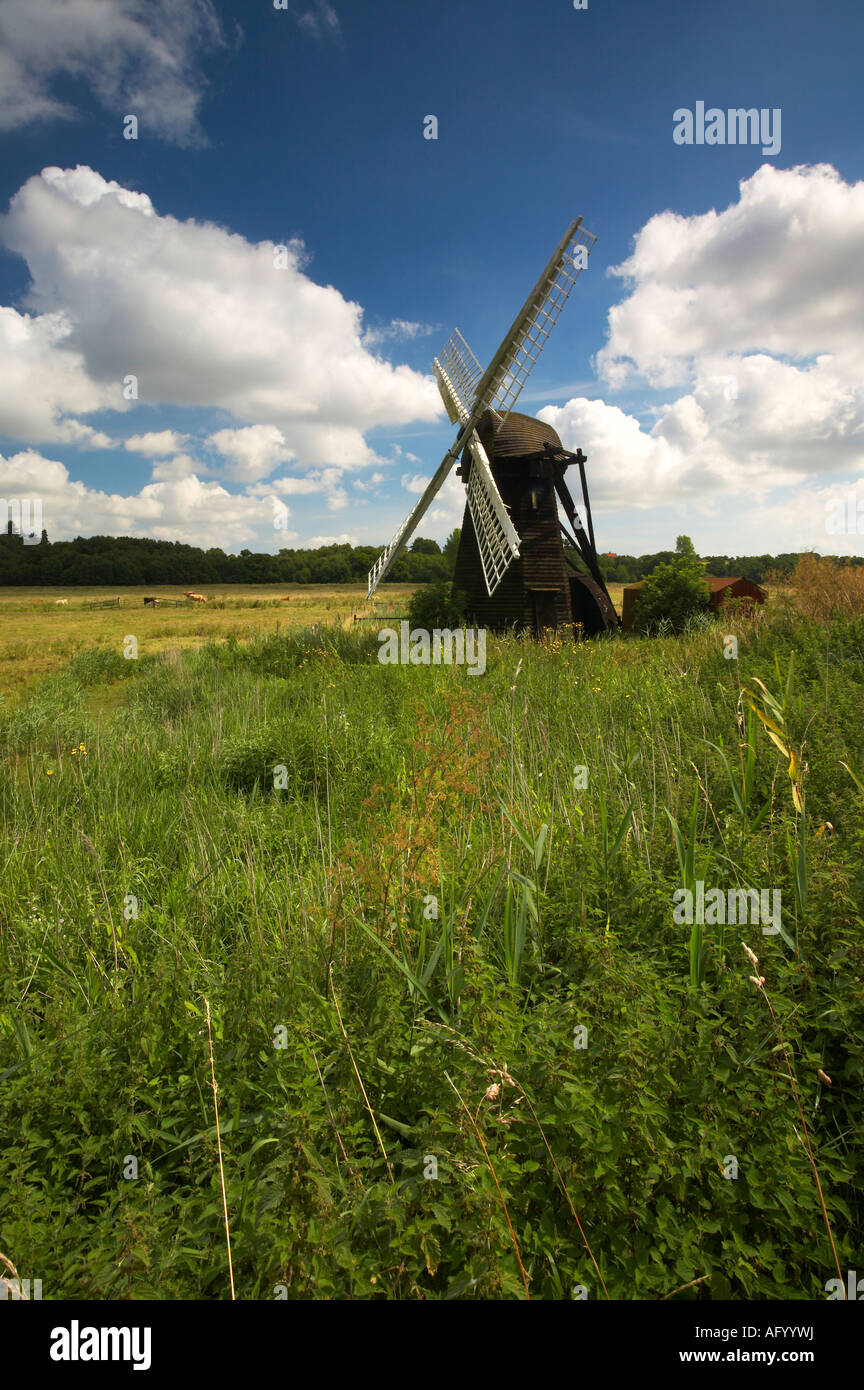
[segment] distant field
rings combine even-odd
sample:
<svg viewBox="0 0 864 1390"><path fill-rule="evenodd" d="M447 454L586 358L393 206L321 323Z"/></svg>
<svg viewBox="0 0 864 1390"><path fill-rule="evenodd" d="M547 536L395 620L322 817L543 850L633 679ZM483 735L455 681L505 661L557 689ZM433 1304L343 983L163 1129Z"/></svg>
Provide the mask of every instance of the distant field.
<svg viewBox="0 0 864 1390"><path fill-rule="evenodd" d="M6 699L19 694L36 679L62 667L80 648L98 643L110 644L120 651L127 635L137 636L141 656L167 648L195 649L208 640L236 636L240 641L259 633L318 623L353 625L353 619L377 613L383 617L403 611L416 585L390 585L368 605L365 585L260 585L200 585L196 589L207 597L206 605L183 599L183 587L176 585L105 587L0 587L0 692ZM143 596L182 600L183 606L144 607ZM87 603L102 602L120 596L121 608L89 609ZM281 602L282 595L290 595L290 603ZM66 598L66 607L55 601Z"/></svg>
<svg viewBox="0 0 864 1390"><path fill-rule="evenodd" d="M240 641L262 632L321 623L353 626L353 617L402 615L416 584L390 584L367 604L365 584L335 585L202 585L197 588L209 601L204 605L183 599L183 589L178 585L107 587L0 587L0 693L6 700L19 694L38 678L60 668L81 648L98 643L112 644L118 651L129 634L137 637L142 656L168 648L195 649L208 640L236 636ZM155 609L143 606L144 596L183 600L183 607L163 606ZM91 609L86 605L120 597L120 609ZM620 613L623 585L609 585L611 597ZM290 595L290 603L281 602L282 595ZM67 606L56 604L65 597Z"/></svg>

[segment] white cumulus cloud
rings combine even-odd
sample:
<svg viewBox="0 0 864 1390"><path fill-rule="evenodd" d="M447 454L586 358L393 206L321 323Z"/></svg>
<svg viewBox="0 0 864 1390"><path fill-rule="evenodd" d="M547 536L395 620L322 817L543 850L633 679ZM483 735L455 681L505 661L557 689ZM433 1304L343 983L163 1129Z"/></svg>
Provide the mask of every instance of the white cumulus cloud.
<svg viewBox="0 0 864 1390"><path fill-rule="evenodd" d="M362 468L382 462L363 437L370 427L436 420L442 410L432 378L374 357L363 345L363 310L330 286L319 286L302 271L303 249L292 243L279 270L271 243L254 244L219 227L158 215L146 194L125 189L85 166L74 170L46 169L19 189L0 225L2 241L26 260L32 278L26 306L38 316L27 320L27 331L41 346L43 356L61 349L65 388L34 385L39 408L5 402L14 430L0 412L0 430L30 443L56 437L58 414L109 405L129 409L120 384L129 374L136 377L140 404L219 408L258 432L225 440L234 473L248 479L263 462L267 449L312 467ZM54 429L54 434L29 434L31 424ZM26 396L26 360L17 384ZM275 433L261 434L266 425L282 434L277 447Z"/></svg>
<svg viewBox="0 0 864 1390"><path fill-rule="evenodd" d="M0 0L0 131L16 129L40 121L75 118L76 107L56 94L56 79L75 80L85 85L104 108L117 116L136 114L145 133L185 146L201 144L205 140L197 117L205 85L200 65L201 56L224 43L219 20L210 0L57 0Z"/></svg>
<svg viewBox="0 0 864 1390"><path fill-rule="evenodd" d="M825 544L822 511L813 514L814 484L833 475L853 473L864 467L864 275L864 182L850 186L828 165L782 170L766 165L741 184L739 200L724 211L684 217L667 211L651 219L636 237L632 257L612 271L628 285L628 296L610 310L608 338L596 361L610 389L636 384L680 393L648 409L654 423L647 424L609 402L578 397L539 412L570 448L582 447L589 456L592 501L605 508L626 507L631 514L667 505L696 521L716 549L740 553L745 538L761 552Z"/></svg>
<svg viewBox="0 0 864 1390"><path fill-rule="evenodd" d="M44 525L52 541L96 534L143 536L235 551L245 546L274 549L273 508L269 500L230 494L219 482L203 482L194 473L153 481L133 495L106 492L73 480L65 466L30 449L6 458L0 455L0 496L7 498L40 498ZM280 543L285 545L286 533L281 532Z"/></svg>
<svg viewBox="0 0 864 1390"><path fill-rule="evenodd" d="M163 430L130 436L124 442L125 449L130 451L139 453L147 457L164 458L179 452L187 441L188 437L173 430Z"/></svg>

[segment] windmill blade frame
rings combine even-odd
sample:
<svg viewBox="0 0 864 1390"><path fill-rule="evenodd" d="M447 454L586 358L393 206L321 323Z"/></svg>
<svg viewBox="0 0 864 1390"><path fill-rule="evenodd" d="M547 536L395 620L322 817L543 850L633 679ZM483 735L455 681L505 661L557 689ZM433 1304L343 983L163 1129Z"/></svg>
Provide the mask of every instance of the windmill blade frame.
<svg viewBox="0 0 864 1390"><path fill-rule="evenodd" d="M498 490L486 452L475 429L467 444L472 458L467 487L467 502L478 545L487 593L492 596L512 561L519 557L519 538Z"/></svg>
<svg viewBox="0 0 864 1390"><path fill-rule="evenodd" d="M569 226L479 382L470 413L477 419L488 409L494 411L501 424L512 409L598 238L583 227L581 216ZM577 254L584 248L584 256Z"/></svg>
<svg viewBox="0 0 864 1390"><path fill-rule="evenodd" d="M457 461L465 441L467 430L462 429L456 443L446 455L418 502L403 522L370 571L368 577L367 601L372 596L379 583L385 578L405 544L410 537Z"/></svg>
<svg viewBox="0 0 864 1390"><path fill-rule="evenodd" d="M465 402L473 403L477 397L478 388L483 376L483 368L457 328L433 362L433 369L448 416L452 424L466 424L471 414L470 406Z"/></svg>

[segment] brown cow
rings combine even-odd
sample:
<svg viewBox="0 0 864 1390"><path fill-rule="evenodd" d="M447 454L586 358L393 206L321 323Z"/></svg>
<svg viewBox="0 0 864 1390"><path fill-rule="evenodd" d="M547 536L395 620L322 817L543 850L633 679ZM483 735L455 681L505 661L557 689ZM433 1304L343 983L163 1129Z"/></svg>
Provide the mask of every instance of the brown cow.
<svg viewBox="0 0 864 1390"><path fill-rule="evenodd" d="M206 603L207 601L206 597L202 594L189 591L184 591L184 596L194 601L199 602Z"/></svg>

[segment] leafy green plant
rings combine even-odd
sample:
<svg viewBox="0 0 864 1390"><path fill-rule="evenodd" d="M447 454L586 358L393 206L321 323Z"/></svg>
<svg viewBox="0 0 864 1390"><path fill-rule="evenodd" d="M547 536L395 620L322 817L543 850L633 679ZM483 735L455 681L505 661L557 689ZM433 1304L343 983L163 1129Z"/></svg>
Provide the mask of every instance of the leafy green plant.
<svg viewBox="0 0 864 1390"><path fill-rule="evenodd" d="M683 554L666 563L659 564L641 586L633 615L634 631L649 634L657 630L662 623L674 632L681 632L695 615L706 614L710 611L710 596L704 580L701 564L694 556Z"/></svg>
<svg viewBox="0 0 864 1390"><path fill-rule="evenodd" d="M450 630L464 626L467 600L463 593L454 589L451 582L439 582L418 586L409 601L408 618L411 627L431 631L435 629Z"/></svg>

